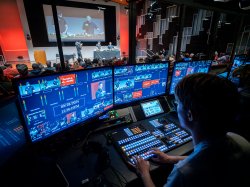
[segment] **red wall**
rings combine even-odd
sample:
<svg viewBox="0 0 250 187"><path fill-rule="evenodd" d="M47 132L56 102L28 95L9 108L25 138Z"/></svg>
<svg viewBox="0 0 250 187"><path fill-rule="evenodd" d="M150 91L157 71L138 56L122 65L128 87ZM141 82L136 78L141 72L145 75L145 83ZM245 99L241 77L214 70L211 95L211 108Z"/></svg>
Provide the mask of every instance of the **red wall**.
<svg viewBox="0 0 250 187"><path fill-rule="evenodd" d="M17 5L16 0L0 0L0 44L2 48L5 58L8 61L18 61L17 56L23 56L25 60L29 59L28 51L22 26Z"/></svg>
<svg viewBox="0 0 250 187"><path fill-rule="evenodd" d="M119 11L121 12L120 15L120 42L121 54L123 57L123 54L122 53L125 52L127 56L128 55L129 49L129 24L128 22L129 18L125 11Z"/></svg>

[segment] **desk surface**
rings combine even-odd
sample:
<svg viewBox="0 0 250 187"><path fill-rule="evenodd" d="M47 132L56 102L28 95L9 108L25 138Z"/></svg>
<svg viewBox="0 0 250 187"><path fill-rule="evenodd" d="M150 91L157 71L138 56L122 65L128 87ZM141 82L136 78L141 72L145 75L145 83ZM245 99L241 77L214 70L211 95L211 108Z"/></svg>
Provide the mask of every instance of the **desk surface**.
<svg viewBox="0 0 250 187"><path fill-rule="evenodd" d="M81 186L81 181L85 179L92 179L96 174L95 165L97 161L97 154L95 153L84 154L81 145L77 145L65 148L63 151L59 151L56 155L56 161L61 168L65 176L69 183L69 187L76 187ZM99 142L103 147L107 148L110 156L111 162L111 166L120 173L126 179L127 183L133 186L134 181L140 180L134 171L127 167L121 156L112 144L108 143L105 134L112 130L103 130L99 132L94 134L89 137L89 141ZM30 164L30 168L34 167L33 163L29 163L29 159L26 159L26 157L31 157L30 151L33 151L29 149L29 152L25 152L21 157L17 155L15 159L17 164L10 163L10 171L13 169L21 172L17 172L9 176L7 177L13 179L17 178L29 180L28 176L22 164L26 162ZM189 142L167 153L173 155L183 155L189 153L193 149L192 142ZM103 172L103 173L109 181L110 181L121 186L119 181L110 167ZM162 115L167 115L167 117L177 123L178 123L177 117L173 115L169 114L162 114L155 117L149 118L145 120L130 124L127 126L145 122L154 118L164 116ZM13 127L19 133L21 138L18 141L22 146L16 146L16 144L13 152L21 147L26 143L22 129L17 128ZM11 115L6 115L6 117L9 116L6 120L8 124L10 123L19 126L20 123L18 119L14 121L15 115L19 116L16 111ZM37 171L38 171L37 175L46 177L48 172L44 172L44 169L41 163L35 165ZM15 105L16 104L12 103L3 108L3 111L9 111L15 109ZM151 172L153 172L160 169L158 165L151 165ZM7 158L4 156L10 155L4 153L3 157L2 161L6 162ZM36 153L31 153L37 156L43 156ZM2 150L9 152L6 147ZM49 156L52 158L55 156L51 155ZM39 170L39 167L43 168L43 169ZM125 127L126 125L120 126ZM162 178L165 180L167 178Z"/></svg>
<svg viewBox="0 0 250 187"><path fill-rule="evenodd" d="M96 175L95 169L95 165L97 158L97 154L91 153L88 155L83 154L81 147L82 146L73 148L72 148L63 154L59 156L58 162L64 173L69 182L70 186L74 186L77 187L81 185L81 181L88 178L89 179ZM132 183L134 181L138 179L138 177L135 172L127 167L121 156L114 147L113 145L108 144L105 134L110 131L101 131L103 132L92 135L88 140L98 142L108 149L111 161L111 165L123 175L126 179L128 183ZM187 143L182 145L173 150L168 152L168 154L173 155L184 155L192 151L193 147L192 142ZM109 168L103 172L108 180L119 185L119 182L112 172L113 171ZM151 172L158 169L160 167L157 165L151 164ZM175 121L177 120L175 116L168 115L169 118ZM144 120L132 124L141 123L153 118L151 118ZM167 115L166 113L162 115Z"/></svg>

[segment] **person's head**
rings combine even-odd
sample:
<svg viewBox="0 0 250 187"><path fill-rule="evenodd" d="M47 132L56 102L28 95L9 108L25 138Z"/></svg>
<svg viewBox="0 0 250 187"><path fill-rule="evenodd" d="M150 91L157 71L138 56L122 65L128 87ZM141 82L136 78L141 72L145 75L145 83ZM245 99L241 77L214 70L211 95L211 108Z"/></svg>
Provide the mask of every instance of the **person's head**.
<svg viewBox="0 0 250 187"><path fill-rule="evenodd" d="M189 58L190 54L189 56L189 53L185 53L184 57L187 58Z"/></svg>
<svg viewBox="0 0 250 187"><path fill-rule="evenodd" d="M40 70L39 64L35 63L32 64L32 69L35 70Z"/></svg>
<svg viewBox="0 0 250 187"><path fill-rule="evenodd" d="M7 63L3 65L7 68L12 68L12 64L8 63Z"/></svg>
<svg viewBox="0 0 250 187"><path fill-rule="evenodd" d="M99 82L98 87L99 89L103 89L103 83L101 82Z"/></svg>
<svg viewBox="0 0 250 187"><path fill-rule="evenodd" d="M109 45L112 45L112 42L109 42Z"/></svg>
<svg viewBox="0 0 250 187"><path fill-rule="evenodd" d="M99 46L101 43L99 40L98 42Z"/></svg>
<svg viewBox="0 0 250 187"><path fill-rule="evenodd" d="M17 71L19 72L20 76L27 76L28 74L28 68L26 64L17 64L16 67Z"/></svg>
<svg viewBox="0 0 250 187"><path fill-rule="evenodd" d="M196 74L192 74L185 77L179 82L175 88L175 97L178 104L177 109L178 117L182 126L192 131L192 132L197 131L203 135L210 137L225 135L224 134L233 123L237 112L239 101L239 95L235 86L232 82L227 79L221 78L215 75L200 73Z"/></svg>
<svg viewBox="0 0 250 187"><path fill-rule="evenodd" d="M26 86L30 86L30 83L28 82L26 82Z"/></svg>
<svg viewBox="0 0 250 187"><path fill-rule="evenodd" d="M46 63L47 67L51 67L51 61L46 61Z"/></svg>
<svg viewBox="0 0 250 187"><path fill-rule="evenodd" d="M87 21L89 21L89 22L93 19L89 16L86 17Z"/></svg>
<svg viewBox="0 0 250 187"><path fill-rule="evenodd" d="M58 11L57 13L59 18L62 18L63 17L62 12Z"/></svg>

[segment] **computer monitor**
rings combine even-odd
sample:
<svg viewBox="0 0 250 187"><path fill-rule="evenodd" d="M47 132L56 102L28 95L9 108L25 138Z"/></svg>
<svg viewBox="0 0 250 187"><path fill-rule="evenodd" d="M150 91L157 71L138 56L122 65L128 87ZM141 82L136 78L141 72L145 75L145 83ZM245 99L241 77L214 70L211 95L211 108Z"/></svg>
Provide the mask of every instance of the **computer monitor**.
<svg viewBox="0 0 250 187"><path fill-rule="evenodd" d="M125 66L118 66L114 67L114 102L116 105L125 104L132 102L141 100L158 96L166 94L166 90L169 64L168 62L156 62L158 63L140 64Z"/></svg>
<svg viewBox="0 0 250 187"><path fill-rule="evenodd" d="M143 112L145 116L146 117L150 117L164 112L164 110L163 110L161 105L158 99L154 99L156 100L153 100L141 103L141 107Z"/></svg>
<svg viewBox="0 0 250 187"><path fill-rule="evenodd" d="M210 60L200 60L200 61L182 62L176 62L174 66L174 68L170 85L170 89L169 93L170 95L174 94L174 91L175 87L180 80L185 76L190 74L199 73L208 73L210 69L212 61Z"/></svg>
<svg viewBox="0 0 250 187"><path fill-rule="evenodd" d="M113 73L111 67L106 67L104 68L92 69L56 74L39 77L32 77L25 79L16 80L16 85L18 89L18 101L24 121L24 126L30 140L33 142L41 141L53 135L78 124L81 124L92 118L97 116L113 107Z"/></svg>
<svg viewBox="0 0 250 187"><path fill-rule="evenodd" d="M246 56L244 55L236 55L234 58L233 63L231 67L230 74L229 72L229 77L233 76L232 75L232 72L237 68L243 64L244 64L245 60L246 60Z"/></svg>

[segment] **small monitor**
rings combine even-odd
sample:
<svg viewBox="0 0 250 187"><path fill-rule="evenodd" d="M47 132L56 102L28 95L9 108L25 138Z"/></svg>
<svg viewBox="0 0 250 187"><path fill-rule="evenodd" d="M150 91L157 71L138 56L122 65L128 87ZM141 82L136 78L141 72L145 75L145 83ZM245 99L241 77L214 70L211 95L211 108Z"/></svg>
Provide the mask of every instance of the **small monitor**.
<svg viewBox="0 0 250 187"><path fill-rule="evenodd" d="M227 70L226 72L220 73L216 75L223 78L227 78L228 74Z"/></svg>
<svg viewBox="0 0 250 187"><path fill-rule="evenodd" d="M41 141L64 130L79 124L83 124L88 120L97 116L107 111L113 107L113 89L112 68L108 68L91 69L50 75L39 77L32 77L25 79L16 80L16 85L18 89L18 101L24 121L24 126L30 140L33 142Z"/></svg>
<svg viewBox="0 0 250 187"><path fill-rule="evenodd" d="M246 61L246 56L244 55L236 55L234 58L234 59L229 75L229 77L231 77L234 70L240 66L244 64L244 61L246 64L245 59Z"/></svg>
<svg viewBox="0 0 250 187"><path fill-rule="evenodd" d="M125 66L116 66L114 69L114 101L116 105L124 104L145 99L154 97L166 94L166 90L168 73L168 69L169 65L168 62L159 62L157 63L144 64L140 64Z"/></svg>
<svg viewBox="0 0 250 187"><path fill-rule="evenodd" d="M160 100L151 100L153 101L149 101L147 102L141 103L141 107L144 113L145 117L150 117L164 112L159 101Z"/></svg>
<svg viewBox="0 0 250 187"><path fill-rule="evenodd" d="M180 80L187 75L197 73L208 73L210 69L212 61L210 60L200 60L200 61L182 62L176 62L174 66L174 68L170 85L170 89L169 93L170 95L174 94L174 91L175 87Z"/></svg>

